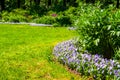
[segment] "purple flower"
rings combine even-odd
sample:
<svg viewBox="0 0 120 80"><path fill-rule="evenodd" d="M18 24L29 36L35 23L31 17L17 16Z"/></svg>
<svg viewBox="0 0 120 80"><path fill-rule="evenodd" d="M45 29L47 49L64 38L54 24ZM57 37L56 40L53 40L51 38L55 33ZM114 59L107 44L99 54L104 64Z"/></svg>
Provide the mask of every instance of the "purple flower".
<svg viewBox="0 0 120 80"><path fill-rule="evenodd" d="M115 76L119 76L120 75L118 71L119 70L114 70L114 72Z"/></svg>
<svg viewBox="0 0 120 80"><path fill-rule="evenodd" d="M110 65L109 70L112 70L113 68L113 66L111 66Z"/></svg>
<svg viewBox="0 0 120 80"><path fill-rule="evenodd" d="M120 63L117 61L110 59L104 59L103 56L97 54L93 55L88 53L89 52L84 52L84 54L83 54L77 51L80 49L77 47L76 46L74 40L70 40L68 41L67 41L60 43L57 45L55 47L53 51L53 53L56 57L57 58L61 60L61 63L62 61L65 65L66 64L73 69L74 66L75 70L79 71L80 73L84 73L88 72L86 73L94 75L97 79L97 74L101 74L104 75L100 77L104 77L108 76L114 78L115 76L118 80L120 76Z"/></svg>

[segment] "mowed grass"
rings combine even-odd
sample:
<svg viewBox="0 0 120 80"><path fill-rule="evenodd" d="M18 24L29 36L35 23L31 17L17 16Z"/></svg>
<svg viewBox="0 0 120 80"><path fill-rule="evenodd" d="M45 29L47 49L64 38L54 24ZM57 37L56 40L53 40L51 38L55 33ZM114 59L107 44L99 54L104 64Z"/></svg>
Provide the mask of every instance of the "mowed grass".
<svg viewBox="0 0 120 80"><path fill-rule="evenodd" d="M18 25L4 24L0 24L0 80L83 80L80 76L70 72L64 66L60 64L56 61L55 62L54 57L52 54L53 47L59 42L73 38L73 37L78 35L77 34L75 31L66 30L68 29L64 27L57 28L51 27L34 27L27 25Z"/></svg>

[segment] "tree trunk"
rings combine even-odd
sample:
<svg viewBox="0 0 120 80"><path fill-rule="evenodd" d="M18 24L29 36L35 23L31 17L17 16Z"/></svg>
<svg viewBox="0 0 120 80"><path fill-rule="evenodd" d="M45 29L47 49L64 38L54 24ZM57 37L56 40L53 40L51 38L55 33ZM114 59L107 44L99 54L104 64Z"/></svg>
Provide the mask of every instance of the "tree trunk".
<svg viewBox="0 0 120 80"><path fill-rule="evenodd" d="M1 10L4 10L5 8L5 0L1 0Z"/></svg>
<svg viewBox="0 0 120 80"><path fill-rule="evenodd" d="M52 4L51 0L48 0L48 7L51 6L51 2Z"/></svg>
<svg viewBox="0 0 120 80"><path fill-rule="evenodd" d="M77 6L76 1L77 0L70 0L72 1L68 0L67 1L67 3L71 6Z"/></svg>
<svg viewBox="0 0 120 80"><path fill-rule="evenodd" d="M38 5L40 4L40 0L34 0L35 4Z"/></svg>
<svg viewBox="0 0 120 80"><path fill-rule="evenodd" d="M86 0L86 3L93 3L94 5L95 1L96 0Z"/></svg>
<svg viewBox="0 0 120 80"><path fill-rule="evenodd" d="M76 1L77 0L73 0L73 6L77 6Z"/></svg>
<svg viewBox="0 0 120 80"><path fill-rule="evenodd" d="M58 4L58 0L55 0L54 3L56 6Z"/></svg>
<svg viewBox="0 0 120 80"><path fill-rule="evenodd" d="M117 0L117 2L116 7L119 8L119 0Z"/></svg>
<svg viewBox="0 0 120 80"><path fill-rule="evenodd" d="M104 53L105 54L104 57L108 59L111 59L114 53L114 51L111 45L110 44L109 42L106 47L103 49L105 50Z"/></svg>
<svg viewBox="0 0 120 80"><path fill-rule="evenodd" d="M63 0L63 6L66 7L66 4L67 0Z"/></svg>
<svg viewBox="0 0 120 80"><path fill-rule="evenodd" d="M30 8L32 5L32 0L30 0Z"/></svg>
<svg viewBox="0 0 120 80"><path fill-rule="evenodd" d="M20 6L21 1L19 0L17 0L17 4L19 9L21 5Z"/></svg>
<svg viewBox="0 0 120 80"><path fill-rule="evenodd" d="M70 0L66 0L67 4L68 3L72 2Z"/></svg>

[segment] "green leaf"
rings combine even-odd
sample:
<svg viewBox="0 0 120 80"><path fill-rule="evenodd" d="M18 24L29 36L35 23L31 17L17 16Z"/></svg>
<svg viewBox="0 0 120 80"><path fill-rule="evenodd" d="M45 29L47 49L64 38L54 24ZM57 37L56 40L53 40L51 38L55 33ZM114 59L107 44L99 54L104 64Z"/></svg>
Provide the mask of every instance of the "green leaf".
<svg viewBox="0 0 120 80"><path fill-rule="evenodd" d="M112 26L110 25L108 25L108 29L106 30L110 30Z"/></svg>
<svg viewBox="0 0 120 80"><path fill-rule="evenodd" d="M120 35L120 31L119 31L116 33L119 38Z"/></svg>
<svg viewBox="0 0 120 80"><path fill-rule="evenodd" d="M110 31L111 35L115 35L115 31Z"/></svg>
<svg viewBox="0 0 120 80"><path fill-rule="evenodd" d="M96 39L94 42L97 47L98 45L98 44L100 41L100 39Z"/></svg>

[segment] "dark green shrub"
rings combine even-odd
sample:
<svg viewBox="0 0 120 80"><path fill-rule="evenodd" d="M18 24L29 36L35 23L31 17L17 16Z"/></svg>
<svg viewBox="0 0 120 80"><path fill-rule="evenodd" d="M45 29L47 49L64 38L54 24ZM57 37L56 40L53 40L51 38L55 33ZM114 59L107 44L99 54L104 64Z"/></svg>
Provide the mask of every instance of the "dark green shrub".
<svg viewBox="0 0 120 80"><path fill-rule="evenodd" d="M97 53L105 55L103 56L107 58L112 58L112 56L113 56L117 53L120 48L120 37L119 39L120 35L120 10L115 10L110 8L108 9L101 9L89 6L87 7L83 7L85 8L81 11L81 15L77 22L76 23L78 27L78 31L80 35L81 41L84 44L85 48L86 49L90 51L92 53Z"/></svg>
<svg viewBox="0 0 120 80"><path fill-rule="evenodd" d="M61 15L57 17L56 20L61 26L70 26L72 24L71 20L69 16L67 16Z"/></svg>

